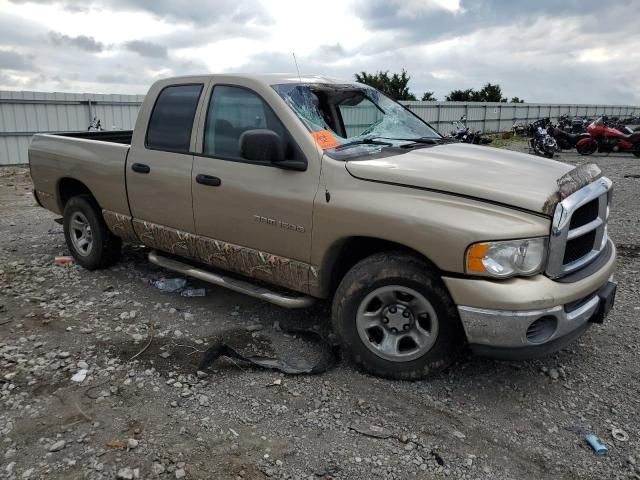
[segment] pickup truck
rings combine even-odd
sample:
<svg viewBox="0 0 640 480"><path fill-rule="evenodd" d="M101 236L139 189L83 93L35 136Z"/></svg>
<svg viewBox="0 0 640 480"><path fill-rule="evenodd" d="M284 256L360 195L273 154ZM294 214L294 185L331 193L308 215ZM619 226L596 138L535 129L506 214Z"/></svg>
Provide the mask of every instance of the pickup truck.
<svg viewBox="0 0 640 480"><path fill-rule="evenodd" d="M445 138L414 113L367 85L315 76L281 75L208 75L163 79L150 87L133 131L91 132L35 135L28 151L35 196L40 206L62 215L67 246L78 264L92 271L115 263L123 241L147 245L152 263L289 308L305 308L318 299L331 299L333 331L355 362L372 374L399 379L419 379L446 368L467 345L475 354L510 359L531 358L561 349L607 315L614 302L616 250L606 231L613 183L592 163L574 168L564 163L505 150L453 142Z"/></svg>

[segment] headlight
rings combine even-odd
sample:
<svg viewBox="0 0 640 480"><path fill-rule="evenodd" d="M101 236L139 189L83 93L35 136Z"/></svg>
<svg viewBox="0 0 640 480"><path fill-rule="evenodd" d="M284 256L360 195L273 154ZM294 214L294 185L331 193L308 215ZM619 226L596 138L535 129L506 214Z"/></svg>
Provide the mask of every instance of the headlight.
<svg viewBox="0 0 640 480"><path fill-rule="evenodd" d="M525 276L537 274L542 270L546 255L547 238L527 239L476 243L467 248L466 259L466 270L469 274L486 276L498 278L505 278L515 276Z"/></svg>

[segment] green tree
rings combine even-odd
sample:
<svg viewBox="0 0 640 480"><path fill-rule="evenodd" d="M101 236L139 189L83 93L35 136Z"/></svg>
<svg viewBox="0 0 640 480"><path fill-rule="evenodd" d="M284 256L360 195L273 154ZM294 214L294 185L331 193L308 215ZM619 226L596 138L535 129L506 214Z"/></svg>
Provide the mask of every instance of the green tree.
<svg viewBox="0 0 640 480"><path fill-rule="evenodd" d="M400 74L397 73L389 74L389 71L379 71L373 74L368 73L363 71L354 75L357 82L366 84L377 89L396 100L416 100L415 95L410 92L408 85L410 77L403 68Z"/></svg>
<svg viewBox="0 0 640 480"><path fill-rule="evenodd" d="M446 101L460 101L464 102L475 101L480 101L476 99L477 93L472 89L468 89L464 90L454 90L449 93L445 98Z"/></svg>
<svg viewBox="0 0 640 480"><path fill-rule="evenodd" d="M500 85L496 84L486 83L481 89L477 90L472 89L460 90L460 89L451 91L445 98L448 101L482 102L507 102L507 98L503 97ZM511 100L516 99L521 103L524 102L516 97Z"/></svg>
<svg viewBox="0 0 640 480"><path fill-rule="evenodd" d="M424 93L421 99L423 101L437 101L437 99L434 95L434 92L432 91L428 91Z"/></svg>
<svg viewBox="0 0 640 480"><path fill-rule="evenodd" d="M497 84L486 83L479 92L479 101L484 102L507 102L506 98L502 97L502 91L500 86Z"/></svg>
<svg viewBox="0 0 640 480"><path fill-rule="evenodd" d="M525 103L525 101L524 100L519 98L519 97L516 96L511 98L510 103Z"/></svg>

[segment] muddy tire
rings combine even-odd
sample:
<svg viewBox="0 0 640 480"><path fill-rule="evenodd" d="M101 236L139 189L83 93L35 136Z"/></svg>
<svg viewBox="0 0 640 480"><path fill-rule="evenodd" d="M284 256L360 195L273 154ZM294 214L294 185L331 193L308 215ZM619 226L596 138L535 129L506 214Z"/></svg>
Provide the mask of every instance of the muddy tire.
<svg viewBox="0 0 640 480"><path fill-rule="evenodd" d="M416 256L402 252L383 252L367 257L349 270L340 283L333 299L332 314L333 328L344 349L358 365L371 374L392 379L417 380L442 371L453 362L465 347L465 339L457 310L442 280L428 264Z"/></svg>
<svg viewBox="0 0 640 480"><path fill-rule="evenodd" d="M88 270L93 270L108 267L118 260L121 249L121 239L112 234L108 229L102 215L101 210L94 198L89 195L79 195L70 199L65 206L63 217L63 226L66 243L72 255L77 263Z"/></svg>

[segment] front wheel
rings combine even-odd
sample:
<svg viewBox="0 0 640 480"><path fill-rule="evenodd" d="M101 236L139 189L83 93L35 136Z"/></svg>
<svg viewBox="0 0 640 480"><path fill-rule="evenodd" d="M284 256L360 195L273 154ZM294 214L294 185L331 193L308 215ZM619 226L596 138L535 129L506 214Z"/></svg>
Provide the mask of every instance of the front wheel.
<svg viewBox="0 0 640 480"><path fill-rule="evenodd" d="M582 144L578 143L576 147L577 152L582 155L590 155L596 152L596 151L598 147L597 143L594 141L590 141Z"/></svg>
<svg viewBox="0 0 640 480"><path fill-rule="evenodd" d="M359 366L375 375L392 379L417 380L441 371L452 363L465 346L464 334L456 308L439 276L424 262L415 256L401 252L386 252L373 255L359 262L345 275L334 296L332 312L333 327L344 348Z"/></svg>
<svg viewBox="0 0 640 480"><path fill-rule="evenodd" d="M637 142L639 143L634 144L633 151L633 155L637 157L640 157L640 142Z"/></svg>

